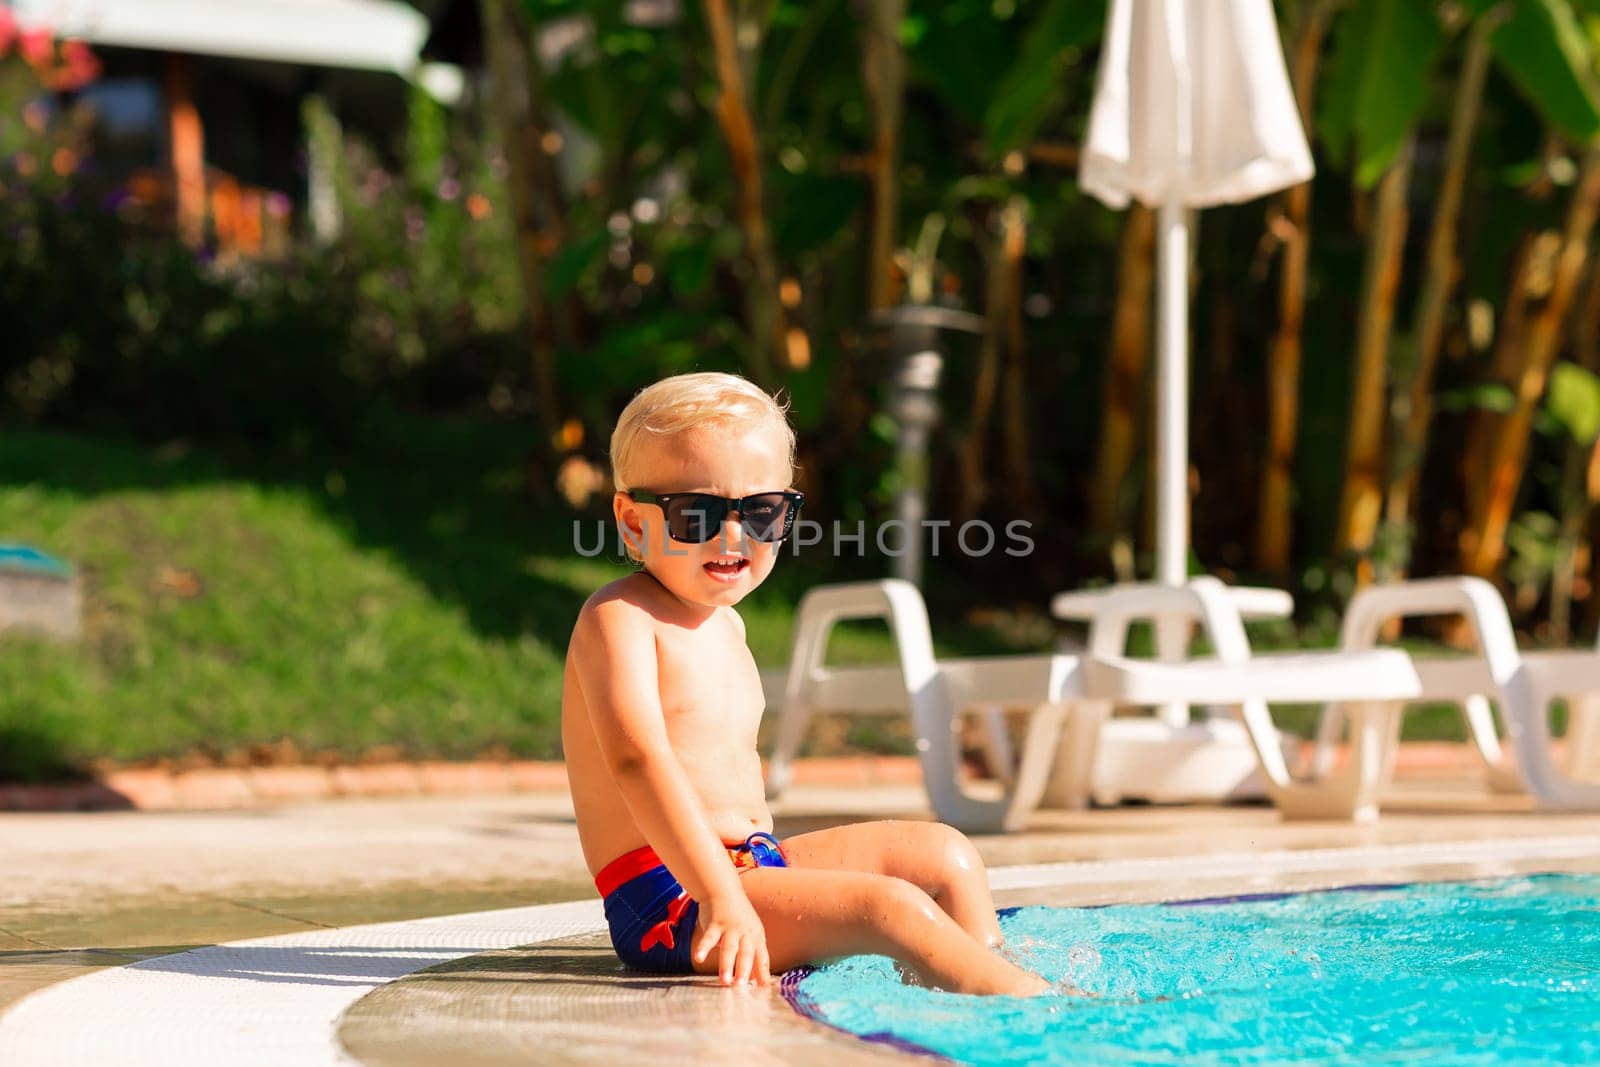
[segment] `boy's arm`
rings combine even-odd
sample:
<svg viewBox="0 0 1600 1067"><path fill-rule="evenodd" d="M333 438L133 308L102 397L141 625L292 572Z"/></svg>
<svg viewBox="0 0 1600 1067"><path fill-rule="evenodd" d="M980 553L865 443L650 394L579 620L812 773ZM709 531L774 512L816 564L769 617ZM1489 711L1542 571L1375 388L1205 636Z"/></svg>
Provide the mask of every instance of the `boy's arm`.
<svg viewBox="0 0 1600 1067"><path fill-rule="evenodd" d="M707 817L690 779L669 744L659 692L657 654L653 630L642 610L620 599L602 601L583 613L575 630L571 648L576 659L577 677L594 733L609 770L644 837L691 896L717 914L758 923L722 843ZM764 942L752 952L751 965L760 959L756 977L766 977ZM740 945L724 943L723 978L729 979L734 962L727 954ZM740 979L747 973L744 961L739 961Z"/></svg>

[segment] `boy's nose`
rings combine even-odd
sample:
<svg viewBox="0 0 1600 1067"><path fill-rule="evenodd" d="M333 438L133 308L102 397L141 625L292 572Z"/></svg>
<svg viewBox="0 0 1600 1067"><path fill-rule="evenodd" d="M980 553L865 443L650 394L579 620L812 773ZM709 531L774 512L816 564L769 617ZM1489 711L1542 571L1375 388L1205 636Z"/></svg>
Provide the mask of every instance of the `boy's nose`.
<svg viewBox="0 0 1600 1067"><path fill-rule="evenodd" d="M721 545L730 551L742 551L745 534L741 514L737 511L730 511L723 521L719 538Z"/></svg>

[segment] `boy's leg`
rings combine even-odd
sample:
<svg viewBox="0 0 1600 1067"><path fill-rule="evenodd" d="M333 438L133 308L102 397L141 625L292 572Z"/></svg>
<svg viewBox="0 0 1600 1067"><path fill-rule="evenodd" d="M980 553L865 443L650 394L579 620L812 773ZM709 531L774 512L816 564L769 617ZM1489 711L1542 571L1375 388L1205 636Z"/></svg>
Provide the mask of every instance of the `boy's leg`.
<svg viewBox="0 0 1600 1067"><path fill-rule="evenodd" d="M763 923L772 973L841 956L866 953L892 956L941 988L967 993L1033 995L1049 989L1045 982L990 952L963 931L924 891L902 879L858 872L770 867L750 870L740 875L743 888ZM715 973L716 959L710 958L695 967L701 973Z"/></svg>
<svg viewBox="0 0 1600 1067"><path fill-rule="evenodd" d="M920 888L947 912L962 929L985 945L998 946L1002 939L984 864L969 840L960 832L941 823L885 820L834 827L784 839L783 850L793 867L867 872L903 879Z"/></svg>

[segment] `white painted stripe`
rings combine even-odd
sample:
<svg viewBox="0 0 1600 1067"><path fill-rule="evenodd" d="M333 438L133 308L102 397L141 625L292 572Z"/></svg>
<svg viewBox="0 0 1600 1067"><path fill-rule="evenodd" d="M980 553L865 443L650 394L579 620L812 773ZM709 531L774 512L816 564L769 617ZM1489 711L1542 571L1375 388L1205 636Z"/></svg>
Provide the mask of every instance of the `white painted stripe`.
<svg viewBox="0 0 1600 1067"><path fill-rule="evenodd" d="M485 951L510 948L604 929L600 902L590 900L311 932L233 942L96 972L34 993L0 1016L0 1064L39 1067L111 1063L132 1067L255 1067L318 1067L353 1063L336 1039L340 1017L356 1000L377 987L427 967ZM1065 863L994 868L990 880L997 890L1119 882L1168 882L1175 886L1203 878L1369 870L1376 867L1572 860L1600 858L1600 846L1590 837L1545 837L1524 839L1414 844Z"/></svg>
<svg viewBox="0 0 1600 1067"><path fill-rule="evenodd" d="M598 899L258 938L195 950L92 973L34 993L0 1016L0 1064L35 1067L113 1063L130 1067L216 1067L283 1067L353 1063L336 1041L337 1023L344 1010L372 989L421 969L466 956L604 929L604 919Z"/></svg>

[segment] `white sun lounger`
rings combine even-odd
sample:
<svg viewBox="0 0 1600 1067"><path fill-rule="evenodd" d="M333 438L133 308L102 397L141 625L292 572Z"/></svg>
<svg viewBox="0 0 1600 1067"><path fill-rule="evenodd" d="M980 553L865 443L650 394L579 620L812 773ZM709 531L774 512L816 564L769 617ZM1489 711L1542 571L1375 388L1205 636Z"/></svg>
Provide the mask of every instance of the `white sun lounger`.
<svg viewBox="0 0 1600 1067"><path fill-rule="evenodd" d="M1600 811L1600 785L1578 781L1554 765L1545 710L1551 698L1576 691L1600 694L1600 653L1519 655L1502 602L1492 586L1476 579L1435 579L1362 590L1352 601L1338 650L1251 654L1237 606L1223 583L1202 576L1181 587L1146 585L1118 587L1106 593L1092 622L1087 654L976 657L939 660L934 656L925 605L914 585L898 580L820 587L801 600L790 670L784 678L777 742L769 770L769 794L779 795L813 712L881 710L911 714L928 796L937 816L966 830L1018 829L1047 794L1070 805L1086 802L1100 731L1115 706L1211 705L1238 708L1275 805L1288 818L1373 819L1393 772L1403 709L1419 701L1494 699L1502 707L1517 777L1544 809ZM1029 725L1015 776L997 796L976 794L963 785L957 732L963 708L998 705L1027 707ZM1349 757L1341 768L1319 758L1305 778L1293 775L1268 709L1271 703L1327 704L1349 734ZM1463 614L1478 634L1478 656L1414 657L1398 649L1373 647L1383 626L1394 617ZM1216 652L1212 657L1167 661L1133 658L1123 652L1131 624L1158 618L1190 618L1203 629ZM865 618L887 619L896 642L897 663L831 668L823 664L829 632L839 621ZM1486 705L1479 710L1473 733L1494 736ZM1478 737L1487 759L1497 753Z"/></svg>
<svg viewBox="0 0 1600 1067"><path fill-rule="evenodd" d="M891 579L817 587L803 597L797 613L789 671L764 674L769 707L778 717L777 735L767 774L769 796L777 798L788 785L791 764L814 714L830 712L910 714L931 807L942 820L972 831L1018 829L1043 800L1057 807L1086 807L1092 792L1099 737L1110 715L1115 687L1104 693L1085 690L1084 657L1065 653L937 659L934 654L925 603L914 584ZM1121 653L1130 623L1163 618L1205 625L1200 612L1214 609L1238 619L1230 591L1213 579L1199 579L1209 598L1172 598L1164 586L1124 585L1096 594L1105 618L1091 620L1091 640L1099 647ZM978 709L990 753L1010 747L1001 708L1024 708L1027 722L1020 754L1012 767L1008 753L994 759L1002 772L988 794L970 789L962 781L959 730L964 712ZM829 635L839 622L873 618L887 621L897 650L894 663L830 667L824 662ZM1169 689L1158 703L1191 702L1182 685ZM1169 766L1151 772L1191 773L1180 752ZM1140 675L1144 661L1130 661L1132 674Z"/></svg>
<svg viewBox="0 0 1600 1067"><path fill-rule="evenodd" d="M1431 659L1415 658L1425 682L1422 700L1459 703L1473 742L1486 767L1490 787L1501 792L1528 792L1542 809L1600 810L1600 703L1600 649L1519 652L1502 598L1490 583L1473 577L1451 577L1380 587L1359 593L1344 623L1341 644L1347 647L1372 647L1388 622L1408 618L1458 615L1466 620L1478 644L1478 657L1458 664L1454 673L1444 675ZM1341 707L1327 708L1320 723L1313 766L1319 773L1327 770L1346 718ZM1569 705L1566 768L1556 766L1547 714L1551 701L1565 697ZM1491 701L1500 705L1510 752L1497 735Z"/></svg>
<svg viewBox="0 0 1600 1067"><path fill-rule="evenodd" d="M1131 703L1159 703L1186 689L1195 702L1237 703L1254 740L1276 804L1287 817L1375 818L1382 790L1392 779L1402 713L1408 704L1424 701L1466 702L1487 696L1501 704L1517 777L1541 808L1553 810L1600 810L1600 785L1578 782L1553 764L1546 709L1549 702L1567 686L1600 683L1600 664L1583 663L1581 674L1567 654L1545 654L1545 661L1518 654L1502 599L1490 584L1476 578L1429 579L1362 590L1353 598L1344 623L1340 649L1323 652L1251 654L1237 616L1218 593L1201 582L1167 595L1201 601L1200 615L1218 654L1214 660L1169 664L1131 664L1112 655L1106 647L1091 645L1085 690ZM1344 768L1334 769L1325 746L1307 778L1292 777L1282 757L1266 707L1268 703L1327 703L1349 733L1349 758ZM1399 618L1457 613L1468 620L1478 639L1478 655L1458 657L1413 657L1399 650L1373 647L1386 623ZM1473 723L1474 734L1494 736L1486 706L1467 706L1484 721Z"/></svg>
<svg viewBox="0 0 1600 1067"><path fill-rule="evenodd" d="M1179 701L1155 709L1155 714L1107 719L1098 734L1096 760L1087 784L1058 778L1052 785L1052 798L1086 788L1096 804L1115 805L1129 798L1157 803L1210 803L1267 798L1267 787L1248 734L1237 717L1210 715L1202 721L1192 718L1189 702ZM1229 601L1243 620L1284 619L1293 615L1293 597L1279 589L1223 586ZM1060 593L1051 599L1050 610L1054 618L1093 623L1108 596L1125 585ZM1188 612L1178 617L1153 620L1156 659L1186 660L1194 618Z"/></svg>
<svg viewBox="0 0 1600 1067"><path fill-rule="evenodd" d="M1051 654L936 660L925 604L916 586L900 579L815 587L802 598L797 615L789 669L784 678L776 742L767 773L768 796L777 798L789 783L791 764L813 715L828 712L893 712L910 713L929 801L940 819L964 829L989 832L1017 827L1038 804L1078 692L1079 656ZM960 709L978 702L1028 706L1032 710L1015 786L1007 793L986 796L971 792L961 784ZM829 635L841 621L881 618L888 623L896 646L895 663L834 667L824 664ZM1069 741L1092 757L1092 736Z"/></svg>

